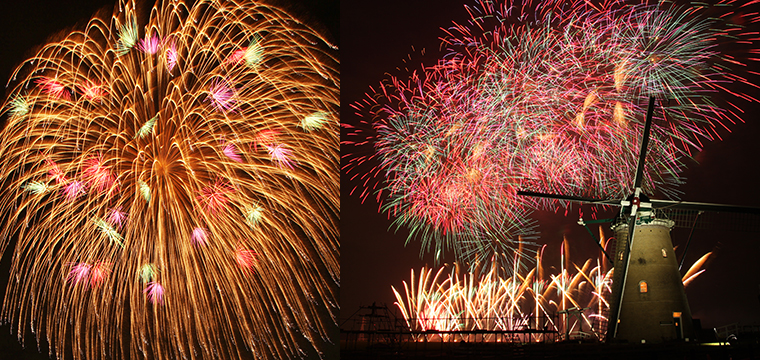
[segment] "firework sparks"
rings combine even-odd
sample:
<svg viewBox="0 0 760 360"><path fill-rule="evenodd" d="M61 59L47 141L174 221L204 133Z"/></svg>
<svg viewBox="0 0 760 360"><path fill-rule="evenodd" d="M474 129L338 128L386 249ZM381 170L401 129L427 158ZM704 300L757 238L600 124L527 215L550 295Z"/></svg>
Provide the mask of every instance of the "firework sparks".
<svg viewBox="0 0 760 360"><path fill-rule="evenodd" d="M288 168L292 170L293 168L292 160L290 160L292 151L283 144L277 144L275 145L267 148L267 149L272 161L276 163L278 167L282 168L284 167Z"/></svg>
<svg viewBox="0 0 760 360"><path fill-rule="evenodd" d="M92 19L85 27L43 47L14 71L2 114L5 125L0 143L2 249L13 246L12 281L7 290L2 316L7 321L48 339L53 354L73 354L73 358L275 358L318 357L329 344L330 330L336 326L338 276L339 149L339 81L335 48L316 32L279 8L247 0L224 2L160 2L147 13L135 2L124 0L116 5L113 16ZM238 56L234 65L225 60Z"/></svg>
<svg viewBox="0 0 760 360"><path fill-rule="evenodd" d="M108 223L120 230L123 226L127 218L127 214L121 210L121 206L116 208L112 209L111 208L108 214Z"/></svg>
<svg viewBox="0 0 760 360"><path fill-rule="evenodd" d="M684 162L706 140L720 139L720 131L741 120L741 105L758 101L750 96L729 91L731 83L755 86L748 66L757 41L752 33L735 24L758 21L737 2L729 1L719 9L732 9L731 18L713 15L718 9L702 4L680 7L668 1L656 4L615 0L596 5L591 2L533 1L504 1L480 2L468 7L469 25L454 24L443 39L444 55L436 64L415 71L406 78L391 77L353 106L363 118L359 123L345 124L346 170L362 200L373 195L398 226L408 228L410 239L420 239L423 249L439 255L451 249L461 263L480 263L497 255L509 262L519 240L529 242L532 229L530 218L532 207L557 207L558 203L515 196L516 189L599 198L619 198L631 193L631 180L637 161L639 136L642 132L647 97L654 96L662 102L655 112L643 189L658 196L676 197ZM743 52L744 56L728 56L723 50ZM743 50L733 50L738 38Z"/></svg>
<svg viewBox="0 0 760 360"><path fill-rule="evenodd" d="M410 282L403 281L404 294L392 287L399 308L410 330L432 330L451 331L474 330L500 330L504 331L521 330L525 328L555 330L558 334L574 336L584 329L600 339L605 338L608 304L605 298L611 294L613 269L606 269L601 259L589 259L579 266L566 259L567 255L564 250L568 243L563 242L561 255L562 263L557 274L543 274L541 257L536 261L536 266L528 271L514 271L512 276L502 278L494 267L486 267L487 272L469 271L462 274L460 267L455 265L449 269L443 267L434 273L430 268L422 268L416 277L412 269ZM710 252L693 264L691 270L683 277L685 286L705 271L704 264ZM559 315L569 309L581 309L577 316ZM443 340L450 341L447 337L463 336L467 335L442 334ZM498 337L491 335L484 341L495 341ZM555 340L563 340L561 336Z"/></svg>
<svg viewBox="0 0 760 360"><path fill-rule="evenodd" d="M191 237L191 243L195 245L204 245L207 243L208 237L206 230L202 228L196 227L193 231Z"/></svg>
<svg viewBox="0 0 760 360"><path fill-rule="evenodd" d="M228 144L223 148L223 152L227 157L236 162L243 162L242 158L238 152L236 147L232 144Z"/></svg>
<svg viewBox="0 0 760 360"><path fill-rule="evenodd" d="M159 305L163 304L164 296L164 291L165 291L163 286L157 282L151 281L148 285L144 291L146 294L149 301L154 304L159 304Z"/></svg>
<svg viewBox="0 0 760 360"><path fill-rule="evenodd" d="M144 52L147 54L155 54L160 50L161 41L158 36L154 34L155 35L149 36L146 35L145 39L140 40L139 45L139 50Z"/></svg>
<svg viewBox="0 0 760 360"><path fill-rule="evenodd" d="M169 45L166 50L166 55L167 69L171 72L177 64L177 63L179 59L179 54L177 53L177 49L176 44L174 41L170 41Z"/></svg>
<svg viewBox="0 0 760 360"><path fill-rule="evenodd" d="M84 263L80 263L73 266L68 276L67 280L75 283L79 283L88 278L90 271L92 267L90 264Z"/></svg>
<svg viewBox="0 0 760 360"><path fill-rule="evenodd" d="M96 287L100 285L107 277L110 271L111 264L100 262L96 262L90 270L90 284L92 287Z"/></svg>
<svg viewBox="0 0 760 360"><path fill-rule="evenodd" d="M53 78L47 78L43 77L36 80L36 83L41 86L44 91L53 97L64 100L70 100L70 95L67 89L57 79Z"/></svg>
<svg viewBox="0 0 760 360"><path fill-rule="evenodd" d="M233 89L228 85L226 81L217 79L212 84L209 90L208 100L220 111L228 112L234 109L236 101Z"/></svg>
<svg viewBox="0 0 760 360"><path fill-rule="evenodd" d="M236 260L239 266L248 270L252 270L254 263L256 260L256 253L251 250L240 248L236 250Z"/></svg>

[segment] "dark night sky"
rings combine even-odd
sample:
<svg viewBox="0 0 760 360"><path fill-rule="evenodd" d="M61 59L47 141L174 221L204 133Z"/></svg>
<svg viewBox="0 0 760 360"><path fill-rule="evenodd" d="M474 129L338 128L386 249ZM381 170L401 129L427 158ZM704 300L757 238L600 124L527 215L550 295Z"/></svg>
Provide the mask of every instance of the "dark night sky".
<svg viewBox="0 0 760 360"><path fill-rule="evenodd" d="M444 32L440 28L467 21L468 15L463 5L475 2L465 0L393 0L389 1L343 1L341 5L342 122L355 123L359 119L348 105L363 98L371 85L375 86L389 74L400 75L396 67L432 65ZM409 281L411 268L417 273L425 263L433 267L432 256L419 257L419 242L413 242L405 247L406 233L403 229L395 233L387 217L377 212L378 205L370 199L362 205L358 196L346 193L357 184L350 183L344 174L341 186L341 322L355 313L361 305L368 305L375 301L395 307L391 286L402 287L402 281ZM735 322L760 324L760 261L760 232L738 232L714 228L696 231L685 264L691 264L707 251L715 251L706 272L686 288L694 318L700 318L704 327L717 327ZM746 123L732 127L733 133L722 133L725 141L709 143L696 157L700 163L690 162L685 174L686 184L681 187L683 200L751 206L760 206L760 173L758 157L760 153L760 120L757 115L760 106L756 105L745 114ZM596 254L596 248L583 228L577 224L577 206L568 216L547 212L535 212L542 238L537 241L547 245L544 266L559 266L560 243L565 235L572 246L571 259L580 263ZM677 228L671 233L679 258L688 236L688 229ZM426 48L427 57L418 55L421 48ZM760 225L760 219L744 219ZM403 62L411 53L414 60ZM608 237L613 235L608 227L605 232ZM758 97L760 92L755 89L754 97ZM590 213L586 206L583 213Z"/></svg>
<svg viewBox="0 0 760 360"><path fill-rule="evenodd" d="M90 18L101 9L106 9L109 14L118 0L27 0L23 1L7 0L0 0L0 82L3 86L2 97L6 95L5 85L16 66L32 55L37 47L46 43L46 39L62 31L74 28L81 30ZM299 19L309 24L314 24L314 28L326 34L326 38L334 43L340 43L339 0L269 0L269 3L281 4ZM15 333L11 334L10 326L4 323L0 328L0 359L48 359L46 344L41 348L42 354L38 352L36 342L33 335L27 331L25 349L18 343ZM0 263L0 294L5 294L12 250L10 247ZM152 4L154 1L144 1Z"/></svg>

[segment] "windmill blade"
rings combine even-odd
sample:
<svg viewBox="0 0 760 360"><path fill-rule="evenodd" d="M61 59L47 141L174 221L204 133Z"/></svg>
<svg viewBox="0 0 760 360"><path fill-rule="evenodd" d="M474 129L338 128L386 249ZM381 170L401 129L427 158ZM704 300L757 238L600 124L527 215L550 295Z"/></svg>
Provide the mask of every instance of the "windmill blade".
<svg viewBox="0 0 760 360"><path fill-rule="evenodd" d="M612 325L607 334L608 340L613 340L617 336L618 324L622 303L629 264L631 247L639 208L642 182L651 125L655 102L654 96L650 96L649 100L647 113L640 146L640 151L633 186L634 191L633 200L631 204L631 212L628 223L628 234L627 241L622 262L622 269L615 269L616 274L619 270L622 274L622 282L619 295L614 303L615 311L611 314L611 318L609 321Z"/></svg>
<svg viewBox="0 0 760 360"><path fill-rule="evenodd" d="M642 182L647 150L649 139L650 131L654 108L654 104L655 100L654 96L650 96L648 106L647 114L641 142L640 147L640 151L637 166L637 168L634 179L634 189L640 188Z"/></svg>
<svg viewBox="0 0 760 360"><path fill-rule="evenodd" d="M518 190L516 195L527 196L545 198L549 199L582 203L592 204L609 205L620 206L620 200L609 200L590 198L578 197L572 196L551 194L541 193L530 191Z"/></svg>
<svg viewBox="0 0 760 360"><path fill-rule="evenodd" d="M607 337L608 342L613 340L616 338L618 327L618 320L619 320L627 275L629 265L632 242L636 225L636 215L629 217L628 226L628 234L627 241L622 261L621 262L622 269L615 269L616 272L620 271L622 275L621 276L622 283L620 286L620 291L618 296L615 300L615 311L610 313L610 318L607 324L612 327L608 329Z"/></svg>
<svg viewBox="0 0 760 360"><path fill-rule="evenodd" d="M650 202L654 208L661 209L677 209L701 211L722 212L757 214L760 215L760 208L754 207L739 206L722 204L707 203L669 200L650 200Z"/></svg>
<svg viewBox="0 0 760 360"><path fill-rule="evenodd" d="M583 226L587 231L594 241L595 243L600 249L609 262L614 265L614 261L604 248L601 241L595 236L588 226L588 224L609 223L614 221L616 219L606 219L596 220L584 221L583 218L579 218L578 224Z"/></svg>
<svg viewBox="0 0 760 360"><path fill-rule="evenodd" d="M674 221L676 228L690 229L693 227L697 230L707 230L720 228L726 231L748 233L760 233L760 229L757 225L760 221L760 214L745 213L725 212L704 211L687 209L667 208L655 209L658 218L666 218ZM695 219L700 212L699 221L695 224Z"/></svg>
<svg viewBox="0 0 760 360"><path fill-rule="evenodd" d="M689 246L693 236L696 225L700 215L704 212L700 211L695 218L689 234L683 254L681 256L681 261L680 259L678 270L680 271L683 265L685 259L688 252Z"/></svg>

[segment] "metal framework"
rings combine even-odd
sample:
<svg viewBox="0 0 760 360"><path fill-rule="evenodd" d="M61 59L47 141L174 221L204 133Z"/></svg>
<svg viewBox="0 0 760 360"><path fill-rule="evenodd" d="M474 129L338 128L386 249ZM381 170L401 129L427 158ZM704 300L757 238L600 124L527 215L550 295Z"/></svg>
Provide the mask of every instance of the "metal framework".
<svg viewBox="0 0 760 360"><path fill-rule="evenodd" d="M528 316L476 318L433 318L405 319L398 316L385 305L373 304L369 306L363 306L349 318L341 323L341 351L358 351L372 348L392 351L411 346L413 351L441 351L446 344L463 343L551 343L566 339L587 340L595 337L578 330L565 334L556 330L555 324L565 321L561 315L545 316ZM420 324L428 324L448 321L463 324L470 324L469 329L444 331L432 329L421 329ZM505 323L518 324L510 330L496 329L477 329L475 324L507 324Z"/></svg>

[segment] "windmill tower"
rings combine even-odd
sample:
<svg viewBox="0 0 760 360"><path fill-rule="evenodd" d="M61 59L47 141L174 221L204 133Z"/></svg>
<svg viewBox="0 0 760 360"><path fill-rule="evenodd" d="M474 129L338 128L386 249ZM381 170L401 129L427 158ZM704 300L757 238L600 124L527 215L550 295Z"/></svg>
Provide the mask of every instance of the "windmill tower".
<svg viewBox="0 0 760 360"><path fill-rule="evenodd" d="M634 241L630 246L628 272L624 282L621 271L613 273L613 287L610 314L619 314L616 328L617 334L607 333L608 341L623 340L630 342L638 342L655 343L676 340L694 339L694 330L692 324L691 314L678 266L670 235L670 231L675 223L671 220L657 219L649 216L638 216L633 236ZM615 269L622 269L626 250L628 246L628 223L618 222L611 226L618 240L615 251L614 264ZM647 212L639 211L640 215Z"/></svg>
<svg viewBox="0 0 760 360"><path fill-rule="evenodd" d="M674 224L670 219L656 219L653 209L682 209L706 211L752 213L760 215L760 209L727 205L665 200L651 200L643 193L641 188L651 125L655 102L655 98L650 96L640 147L638 162L633 184L634 193L621 200L609 200L540 193L529 191L518 191L517 194L565 201L621 207L618 220L612 227L616 234L617 243L613 259L614 268L612 292L608 322L607 342L640 342L653 343L694 339L694 332L691 315L670 236L670 231Z"/></svg>

